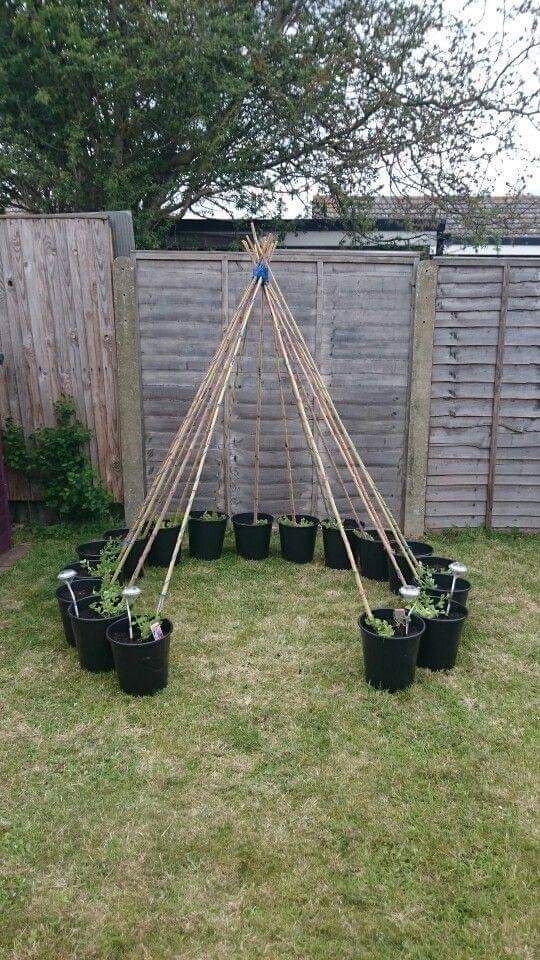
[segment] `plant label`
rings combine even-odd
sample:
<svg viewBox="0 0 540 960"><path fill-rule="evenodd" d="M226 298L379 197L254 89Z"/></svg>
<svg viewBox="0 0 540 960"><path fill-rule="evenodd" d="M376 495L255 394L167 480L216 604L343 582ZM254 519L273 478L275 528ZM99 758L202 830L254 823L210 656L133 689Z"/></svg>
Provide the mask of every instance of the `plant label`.
<svg viewBox="0 0 540 960"><path fill-rule="evenodd" d="M151 632L155 640L159 640L163 639L163 632L159 621L155 621L151 626Z"/></svg>

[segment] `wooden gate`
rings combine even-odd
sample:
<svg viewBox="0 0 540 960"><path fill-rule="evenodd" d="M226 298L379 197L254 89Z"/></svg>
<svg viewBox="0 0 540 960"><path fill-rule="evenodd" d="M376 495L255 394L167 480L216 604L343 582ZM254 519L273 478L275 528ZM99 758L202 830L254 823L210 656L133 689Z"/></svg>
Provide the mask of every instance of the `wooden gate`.
<svg viewBox="0 0 540 960"><path fill-rule="evenodd" d="M91 432L90 449L93 465L117 501L122 499L122 475L119 450L116 391L116 352L112 286L112 244L108 215L104 213L53 216L7 215L0 217L0 351L6 359L0 369L0 421L10 416L29 433L40 427L54 424L53 404L61 392L73 397L79 418ZM9 476L10 499L39 499L40 494L14 476Z"/></svg>

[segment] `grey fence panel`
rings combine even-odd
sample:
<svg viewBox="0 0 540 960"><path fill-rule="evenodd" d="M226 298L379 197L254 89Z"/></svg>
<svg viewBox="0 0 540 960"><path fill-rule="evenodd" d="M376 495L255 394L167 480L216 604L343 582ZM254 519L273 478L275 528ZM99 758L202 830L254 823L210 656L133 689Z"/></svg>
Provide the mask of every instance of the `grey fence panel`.
<svg viewBox="0 0 540 960"><path fill-rule="evenodd" d="M438 258L438 279L435 322L426 501L426 526L433 528L478 526L540 528L538 464L540 457L539 433L540 287L540 262L531 258L475 258Z"/></svg>
<svg viewBox="0 0 540 960"><path fill-rule="evenodd" d="M275 276L334 397L340 413L373 475L398 516L402 513L414 281L418 256L409 254L387 255L329 251L288 251L274 255ZM148 252L137 252L137 280L146 484L155 473L208 365L227 319L231 317L250 276L251 265L243 254ZM254 433L256 412L256 355L260 307L257 302L248 330L244 353L231 382L196 502L200 508L221 502L231 512L253 508ZM261 428L260 507L275 514L290 511L277 371L271 328L268 322L265 326L263 377L264 392ZM297 511L324 513L324 505L283 363L280 364L285 393ZM345 496L334 481L337 502L343 511L349 512ZM309 392L306 399L311 419Z"/></svg>
<svg viewBox="0 0 540 960"><path fill-rule="evenodd" d="M535 268L509 265L507 273L507 306L504 341L501 360L500 395L496 443L494 447L493 497L491 523L494 528L517 527L540 530L540 265Z"/></svg>

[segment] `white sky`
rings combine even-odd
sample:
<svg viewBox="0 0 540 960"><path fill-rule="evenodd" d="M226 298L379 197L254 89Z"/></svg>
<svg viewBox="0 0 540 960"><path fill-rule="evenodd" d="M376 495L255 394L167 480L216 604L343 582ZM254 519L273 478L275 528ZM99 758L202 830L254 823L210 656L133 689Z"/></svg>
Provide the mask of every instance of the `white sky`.
<svg viewBox="0 0 540 960"><path fill-rule="evenodd" d="M527 120L518 125L522 144L513 152L498 158L495 167L489 174L493 184L492 195L506 195L510 187L525 179L525 190L527 194L540 195L540 129ZM504 11L514 6L520 0L445 0L445 12L466 16L474 21L477 32L483 31L492 36L503 28ZM305 208L300 200L291 199L286 208L286 217L306 216ZM530 63L527 69L523 69L523 83L533 91L536 85L536 92L540 98L537 81L533 75ZM512 33L518 36L521 31L526 30L530 22L528 17L522 16L515 19ZM388 194L390 191L382 180L382 192Z"/></svg>

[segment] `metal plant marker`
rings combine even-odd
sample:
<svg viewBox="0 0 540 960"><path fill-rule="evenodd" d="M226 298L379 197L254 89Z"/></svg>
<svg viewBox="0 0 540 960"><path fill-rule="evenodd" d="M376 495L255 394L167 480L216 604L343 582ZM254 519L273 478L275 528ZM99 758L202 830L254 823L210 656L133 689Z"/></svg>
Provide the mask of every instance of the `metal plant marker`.
<svg viewBox="0 0 540 960"><path fill-rule="evenodd" d="M413 585L404 585L399 588L399 592L405 602L412 601L412 605L408 610L405 620L406 628L406 634L408 634L409 625L415 602L420 595L420 587Z"/></svg>
<svg viewBox="0 0 540 960"><path fill-rule="evenodd" d="M452 601L458 577L465 576L468 570L467 566L460 562L456 561L449 564L448 570L453 576L451 588L446 609L446 615L449 614Z"/></svg>
<svg viewBox="0 0 540 960"><path fill-rule="evenodd" d="M141 589L134 585L132 586L126 586L122 591L122 595L126 602L126 606L129 630L129 637L131 641L133 638L133 633L132 616L130 606L130 601L135 601L141 594Z"/></svg>
<svg viewBox="0 0 540 960"><path fill-rule="evenodd" d="M252 266L252 274L236 309L228 319L223 334L189 408L153 481L122 546L113 579L117 579L137 540L144 538L145 544L124 591L132 637L130 602L140 594L132 590L164 521L173 508L182 521L156 606L156 616L160 615L167 598L171 580L222 406L232 406L246 346L248 326L256 304L260 306L256 352L256 405L254 450L253 521L260 517L259 493L261 414L261 401L264 382L262 371L267 342L273 344L282 420L291 517L296 526L298 506L293 487L294 473L291 461L291 428L287 420L286 400L292 401L310 454L327 515L334 520L339 530L364 610L370 618L372 612L334 494L336 486L342 490L353 515L361 527L360 513L364 510L404 588L406 581L395 554L402 555L413 579L417 579L420 568L395 518L376 486L342 421L305 338L286 301L271 267L271 259L277 245L277 237L270 235L260 239L252 225L251 234L242 242ZM263 337L268 328L271 336Z"/></svg>
<svg viewBox="0 0 540 960"><path fill-rule="evenodd" d="M79 617L79 612L76 598L73 590L71 584L77 574L75 570L69 568L60 572L57 579L62 583L66 585L72 599L76 616Z"/></svg>

